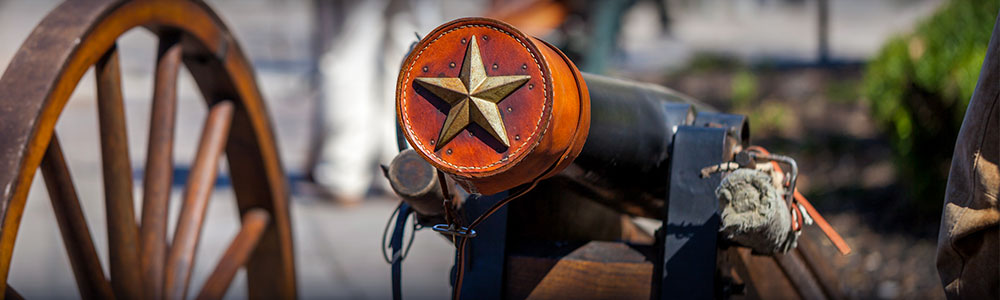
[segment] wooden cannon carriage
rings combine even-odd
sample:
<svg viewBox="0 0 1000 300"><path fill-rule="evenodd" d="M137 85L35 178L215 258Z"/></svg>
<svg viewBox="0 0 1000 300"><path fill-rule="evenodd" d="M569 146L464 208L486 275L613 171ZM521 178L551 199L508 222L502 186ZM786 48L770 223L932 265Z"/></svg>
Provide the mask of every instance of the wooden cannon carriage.
<svg viewBox="0 0 1000 300"><path fill-rule="evenodd" d="M456 260L452 275L453 299L706 299L710 298L819 299L841 298L838 283L813 241L804 238L794 247L803 218L813 217L821 226L826 223L794 189L797 167L793 160L750 145L750 130L745 116L719 113L693 99L663 87L582 73L554 46L524 34L504 22L482 18L466 18L443 24L415 45L404 62L397 82L396 101L399 130L412 149L403 150L385 170L389 181L404 201L391 243L394 274L399 274L399 254L403 253L400 230L410 208L416 212L418 222L450 238L456 246ZM785 207L783 234L793 235L777 250L760 255L719 232L726 223L722 196L716 196L726 179L740 170L754 169L760 164L776 174L771 201ZM644 231L632 221L635 216L654 220L655 232ZM398 276L393 281L398 296Z"/></svg>
<svg viewBox="0 0 1000 300"><path fill-rule="evenodd" d="M219 158L225 152L243 225L197 296L200 300L222 298L239 267L246 266L250 299L295 299L295 272L289 215L289 193L275 144L274 131L250 64L236 40L220 19L204 2L193 0L100 0L64 2L42 20L23 44L0 79L0 289L5 298L17 299L21 296L7 282L18 229L36 170L41 170L81 296L85 299L183 299L187 292L208 201L217 175ZM97 83L97 100L110 255L108 272L103 271L63 155L74 156L72 149L61 149L55 126L64 107L86 71L94 67ZM134 212L132 170L126 138L117 38L127 31L142 27L159 38L148 147L143 186L142 213ZM176 78L182 64L193 76L209 110L184 194L181 211L174 236L167 237L167 210L173 171L173 148L176 113ZM140 214L140 224L136 224L136 214Z"/></svg>

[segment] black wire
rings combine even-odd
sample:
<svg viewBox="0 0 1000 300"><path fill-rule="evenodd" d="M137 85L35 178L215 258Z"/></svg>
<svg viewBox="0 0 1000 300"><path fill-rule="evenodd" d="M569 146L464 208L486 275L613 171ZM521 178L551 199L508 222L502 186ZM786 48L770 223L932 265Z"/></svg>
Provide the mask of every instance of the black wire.
<svg viewBox="0 0 1000 300"><path fill-rule="evenodd" d="M415 239L415 235L416 233L419 229L418 227L419 225L417 221L416 217L410 217L413 223L413 228L411 233L411 237L408 242L405 250L402 255L399 259L402 261L403 260L407 257L409 252L412 248L412 245ZM405 235L405 230L404 233Z"/></svg>
<svg viewBox="0 0 1000 300"><path fill-rule="evenodd" d="M384 259L388 264L392 264L392 260L387 251L389 248L386 241L388 236L389 229L393 223L393 221L399 212L404 203L402 201L396 208L390 216L383 231L382 240L382 245L381 249ZM404 260L412 248L412 245L415 239L415 234L420 228L415 217L409 215L406 219L411 219L413 223L411 234L411 236L403 253L399 258L400 261ZM402 234L405 236L405 226Z"/></svg>

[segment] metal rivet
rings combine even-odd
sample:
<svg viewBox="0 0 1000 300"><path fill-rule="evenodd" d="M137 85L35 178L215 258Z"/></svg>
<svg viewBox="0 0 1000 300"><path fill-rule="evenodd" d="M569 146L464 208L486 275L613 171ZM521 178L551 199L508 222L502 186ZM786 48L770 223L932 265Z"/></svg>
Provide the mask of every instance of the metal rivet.
<svg viewBox="0 0 1000 300"><path fill-rule="evenodd" d="M534 84L529 84L529 89L533 89L534 88Z"/></svg>
<svg viewBox="0 0 1000 300"><path fill-rule="evenodd" d="M493 64L492 68L494 69L498 69L498 64Z"/></svg>
<svg viewBox="0 0 1000 300"><path fill-rule="evenodd" d="M450 68L453 68L457 65L453 62L451 62L449 65Z"/></svg>
<svg viewBox="0 0 1000 300"><path fill-rule="evenodd" d="M527 69L527 65L526 64L522 64L522 68L521 66L522 69Z"/></svg>
<svg viewBox="0 0 1000 300"><path fill-rule="evenodd" d="M519 135L515 135L514 139L516 140L520 140L520 136Z"/></svg>
<svg viewBox="0 0 1000 300"><path fill-rule="evenodd" d="M435 144L435 140L431 139L430 142L431 145L434 145Z"/></svg>
<svg viewBox="0 0 1000 300"><path fill-rule="evenodd" d="M428 72L429 70L430 69L426 66L425 65L422 69L423 72Z"/></svg>
<svg viewBox="0 0 1000 300"><path fill-rule="evenodd" d="M445 152L450 155L451 153L452 155L453 150L451 149L449 149Z"/></svg>
<svg viewBox="0 0 1000 300"><path fill-rule="evenodd" d="M466 44L467 42L466 38L462 38L461 41L462 44Z"/></svg>
<svg viewBox="0 0 1000 300"><path fill-rule="evenodd" d="M484 40L488 40L488 36L485 36L485 35L481 38Z"/></svg>
<svg viewBox="0 0 1000 300"><path fill-rule="evenodd" d="M510 112L512 112L512 107L507 107L507 111Z"/></svg>

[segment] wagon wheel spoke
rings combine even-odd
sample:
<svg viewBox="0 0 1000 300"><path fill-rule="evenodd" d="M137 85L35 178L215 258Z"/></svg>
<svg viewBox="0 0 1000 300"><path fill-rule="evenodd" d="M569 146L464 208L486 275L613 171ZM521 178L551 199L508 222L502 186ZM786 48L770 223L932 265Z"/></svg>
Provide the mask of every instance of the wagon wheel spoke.
<svg viewBox="0 0 1000 300"><path fill-rule="evenodd" d="M139 299L141 295L141 282L138 251L138 231L135 219L132 191L132 178L127 141L126 122L124 114L119 61L117 47L113 45L98 61L95 66L97 81L97 96L104 183L106 200L110 261L110 271L111 283L115 296L120 299Z"/></svg>
<svg viewBox="0 0 1000 300"><path fill-rule="evenodd" d="M243 216L242 228L230 244L223 256L217 264L214 270L210 276L206 281L196 299L203 300L220 299L224 296L230 285L233 278L240 267L245 265L251 254L256 247L259 240L269 222L269 216L267 212L261 209L252 209Z"/></svg>
<svg viewBox="0 0 1000 300"><path fill-rule="evenodd" d="M167 258L165 285L165 299L182 299L186 294L187 287L194 262L194 256L202 228L208 202L217 176L219 159L224 149L228 135L233 112L233 104L229 101L220 101L211 106L202 134L186 188L179 218L173 241Z"/></svg>
<svg viewBox="0 0 1000 300"><path fill-rule="evenodd" d="M85 299L113 299L112 289L106 278L101 265L85 218L57 136L53 134L40 166L56 218L74 274L81 297ZM9 293L7 299L11 299ZM9 286L7 292L11 291Z"/></svg>
<svg viewBox="0 0 1000 300"><path fill-rule="evenodd" d="M142 243L142 269L144 284L144 295L146 299L161 299L163 295L164 264L166 260L167 242L167 225L169 201L171 189L173 166L173 145L176 116L176 81L181 61L182 47L177 34L168 34L161 37L155 74L146 168L143 180L144 188L140 235Z"/></svg>

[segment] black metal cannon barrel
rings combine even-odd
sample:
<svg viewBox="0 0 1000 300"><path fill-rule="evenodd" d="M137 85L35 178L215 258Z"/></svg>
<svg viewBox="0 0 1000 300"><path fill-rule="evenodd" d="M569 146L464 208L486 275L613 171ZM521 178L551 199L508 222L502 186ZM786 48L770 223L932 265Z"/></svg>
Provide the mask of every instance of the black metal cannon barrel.
<svg viewBox="0 0 1000 300"><path fill-rule="evenodd" d="M581 152L573 164L561 173L562 177L567 178L591 190L595 199L630 214L654 217L660 210L665 193L668 168L674 135L678 126L691 125L729 128L736 143L745 143L747 133L745 117L737 115L718 114L710 107L692 98L660 85L625 80L584 73L583 77L589 91L591 110L591 119L589 135Z"/></svg>
<svg viewBox="0 0 1000 300"><path fill-rule="evenodd" d="M601 173L608 177L617 178L630 174L646 174L659 167L668 160L670 144L677 126L692 124L696 107L701 105L688 97L658 85L624 80L584 73L584 77L590 95L591 109L591 124L588 138L576 163L586 169Z"/></svg>

